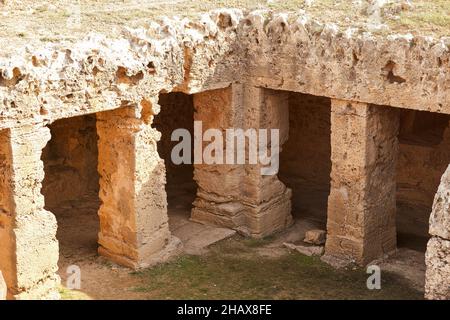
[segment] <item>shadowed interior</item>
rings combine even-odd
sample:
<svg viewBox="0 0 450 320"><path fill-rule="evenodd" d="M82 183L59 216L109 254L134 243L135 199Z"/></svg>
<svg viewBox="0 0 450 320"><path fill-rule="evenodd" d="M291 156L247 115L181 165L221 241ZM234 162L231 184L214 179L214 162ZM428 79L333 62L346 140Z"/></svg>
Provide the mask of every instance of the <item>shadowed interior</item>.
<svg viewBox="0 0 450 320"><path fill-rule="evenodd" d="M45 208L50 211L56 216L58 224L57 238L60 245L60 255L59 264L61 276L65 276L66 267L88 257L97 256L97 234L99 230L99 219L97 214L100 204L98 195L99 189L99 176L97 170L98 157L96 123L96 115L86 115L56 121L49 126L52 138L44 149L42 155L42 159L44 163L45 177L42 184L42 193L45 198Z"/></svg>

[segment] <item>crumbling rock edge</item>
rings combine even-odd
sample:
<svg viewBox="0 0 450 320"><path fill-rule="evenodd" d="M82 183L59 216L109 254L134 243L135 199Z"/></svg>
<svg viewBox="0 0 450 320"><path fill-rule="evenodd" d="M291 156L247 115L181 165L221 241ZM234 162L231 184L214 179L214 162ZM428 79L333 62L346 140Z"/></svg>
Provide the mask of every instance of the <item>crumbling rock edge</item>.
<svg viewBox="0 0 450 320"><path fill-rule="evenodd" d="M126 105L137 106L162 92L178 91L193 93L229 86L232 82L245 82L268 88L293 91L390 106L450 113L449 38L435 39L423 36L401 35L378 36L354 29L341 30L334 24L323 25L303 15L271 14L265 11L253 11L246 15L238 9L222 9L201 15L197 21L165 18L158 22L151 22L147 29L124 29L121 38L112 39L105 35L92 33L76 43L46 44L21 48L0 58L0 129L42 122L47 123L62 118L113 109Z"/></svg>

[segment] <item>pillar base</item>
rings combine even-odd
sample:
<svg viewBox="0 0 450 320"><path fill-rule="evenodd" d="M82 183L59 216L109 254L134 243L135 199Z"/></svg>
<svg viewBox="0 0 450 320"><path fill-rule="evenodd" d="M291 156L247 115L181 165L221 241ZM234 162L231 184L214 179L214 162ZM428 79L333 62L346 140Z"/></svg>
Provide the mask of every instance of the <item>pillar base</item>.
<svg viewBox="0 0 450 320"><path fill-rule="evenodd" d="M192 209L191 220L203 224L231 228L244 235L256 238L262 238L284 229L292 225L293 221L291 213L291 197L292 193L290 189L286 188L285 192L259 205L246 204L241 201L232 201L222 198L212 197L205 193L199 191L199 196L194 202L194 208Z"/></svg>
<svg viewBox="0 0 450 320"><path fill-rule="evenodd" d="M174 236L170 236L166 241L161 250L155 251L153 247L156 245L152 242L150 247L144 246L137 251L135 250L134 255L139 257L135 259L123 254L121 254L112 251L103 246L99 246L98 250L98 254L120 265L134 269L146 268L157 264L166 262L182 253L183 247L181 240Z"/></svg>
<svg viewBox="0 0 450 320"><path fill-rule="evenodd" d="M17 294L12 297L15 300L60 300L61 298L58 288L60 284L60 277L56 274L51 277L40 283L33 288L29 289L25 292Z"/></svg>

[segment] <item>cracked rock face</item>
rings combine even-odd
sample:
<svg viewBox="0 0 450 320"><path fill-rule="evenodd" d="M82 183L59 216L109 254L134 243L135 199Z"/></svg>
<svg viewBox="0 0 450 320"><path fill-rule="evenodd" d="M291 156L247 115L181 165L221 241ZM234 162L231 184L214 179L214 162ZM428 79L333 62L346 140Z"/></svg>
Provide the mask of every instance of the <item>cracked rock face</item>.
<svg viewBox="0 0 450 320"><path fill-rule="evenodd" d="M430 235L438 237L445 239L450 240L450 168L449 166L441 179L441 183L440 184L434 200L432 212L430 216L430 226L429 231Z"/></svg>
<svg viewBox="0 0 450 320"><path fill-rule="evenodd" d="M433 209L430 218L430 225L429 232L432 237L428 242L426 254L426 274L425 297L429 299L450 299L450 209L449 205L450 187L450 165L443 176L434 200Z"/></svg>
<svg viewBox="0 0 450 320"><path fill-rule="evenodd" d="M376 36L356 29L341 30L334 24L322 24L310 19L306 15L292 16L285 14L274 14L268 19L267 12L255 11L245 15L239 10L227 9L201 15L198 20L167 18L158 23L152 21L147 28L124 29L120 37L110 38L106 35L91 33L85 38L73 43L66 42L18 47L14 52L0 53L0 129L31 123L52 122L57 119L118 108L123 104L139 104L144 99L148 100L162 92L179 91L191 93L226 87L233 82L249 82L259 86L376 104L446 113L450 113L449 39L407 35Z"/></svg>
<svg viewBox="0 0 450 320"><path fill-rule="evenodd" d="M432 237L428 243L426 255L426 274L425 297L428 299L450 299L450 240L442 239L438 237Z"/></svg>
<svg viewBox="0 0 450 320"><path fill-rule="evenodd" d="M148 265L154 262L143 259L148 252L154 253L161 245L154 247L150 240L166 245L166 252L178 251L178 243L168 232L163 198L164 168L153 147L159 139L159 134L152 126L153 117L161 111L157 102L160 93L175 92L208 95L205 91L223 90L244 85L252 90L246 99L254 101L260 88L298 92L345 101L353 101L369 110L372 104L450 114L450 39L396 34L381 36L352 28L344 30L333 24L322 24L303 15L272 14L266 11L255 11L245 14L241 10L225 9L201 15L197 20L166 18L139 29L125 28L118 37L93 33L77 41L19 47L10 52L0 52L0 138L19 146L27 139L43 145L49 138L45 126L59 119L108 111L114 113L100 116L99 132L102 140L100 151L114 153L117 145L126 150L125 159L141 159L132 172L119 157L100 158L100 170L105 170L100 185L111 186L108 173L123 165L125 174L113 177L123 182L134 176L133 185L129 189L145 187L144 200L153 197L159 201L133 201L115 196L113 192L103 195L103 201L114 208L132 207L136 213L127 222L132 225L148 225L156 220L143 209L159 203L157 223L152 227L163 230L156 235L151 229L140 230L142 236L120 229L122 222L107 226L131 247L125 265ZM4 161L6 165L0 166L7 174L0 175L0 190L4 187L26 210L29 206L34 215L15 214L14 208L0 199L0 219L17 223L18 250L22 257L32 256L28 239L34 237L32 219L47 222L42 230L42 258L35 261L25 259L18 261L19 275L34 275L29 279L18 279L26 285L21 297L56 296L55 285L59 280L55 275L57 258L56 223L54 216L44 210L40 191L41 175L40 151L17 147ZM242 204L237 202L209 208L212 202L223 203L222 199L212 199L211 186L233 187L236 182L224 183L219 174L213 175L201 196L205 210L196 214L201 217L215 210L234 213L237 221L226 221L233 226L245 218L252 222L255 236L263 236L276 225L282 228L290 224L290 194L281 183L271 178L257 180L255 172L250 172L250 186L269 186L267 194L256 188L250 190L258 200L248 205L251 215L244 217ZM449 234L448 201L450 180L448 171L444 176L433 209L430 232L433 236L428 245L427 258L427 298L448 298ZM8 189L14 179L28 187L27 176L17 175L11 165L25 158L26 171L37 174L29 195L22 196L19 189ZM123 243L105 233L100 236L104 254L123 262ZM387 113L362 122L358 116L354 118L360 127L377 132L377 119L395 119ZM236 103L229 103L239 119L244 105L238 98ZM388 140L393 146L398 134L392 130ZM118 132L117 123L122 131L122 139L110 139ZM260 105L256 105L247 112L255 115ZM10 138L4 129L19 133ZM0 146L5 154L10 151L3 142ZM29 204L27 199L39 199L39 204ZM271 212L260 219L257 213L264 211ZM105 219L105 224L119 218L111 213L111 220ZM158 179L150 178L150 169L157 175ZM388 240L396 238L393 227ZM196 174L200 179L205 172L198 170ZM280 206L287 215L279 216ZM105 218L110 213L104 205ZM148 163L152 164L149 170L143 169ZM266 119L277 119L269 114ZM30 271L31 266L42 266Z"/></svg>

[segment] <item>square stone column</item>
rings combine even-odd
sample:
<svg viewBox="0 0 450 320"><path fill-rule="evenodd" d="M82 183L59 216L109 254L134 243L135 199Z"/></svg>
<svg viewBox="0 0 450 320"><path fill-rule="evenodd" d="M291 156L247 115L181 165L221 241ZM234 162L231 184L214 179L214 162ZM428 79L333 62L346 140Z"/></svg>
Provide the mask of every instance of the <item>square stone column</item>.
<svg viewBox="0 0 450 320"><path fill-rule="evenodd" d="M327 226L328 232L324 259L337 259L364 265L389 253L396 249L396 227L395 223L396 205L396 168L398 149L398 142L397 138L399 125L397 110L393 108L339 100L332 100L331 107L331 155L332 165L330 194L328 200L328 217Z"/></svg>
<svg viewBox="0 0 450 320"><path fill-rule="evenodd" d="M56 274L58 268L57 264L59 255L58 244L56 238L57 220L52 213L44 210L44 198L41 193L41 183L44 177L43 163L40 158L43 149L50 138L50 133L49 129L40 125L34 125L0 131L0 267L7 285L9 299L59 299L58 286L61 280Z"/></svg>
<svg viewBox="0 0 450 320"><path fill-rule="evenodd" d="M223 146L223 154L224 164L216 164L194 163L194 178L198 185L197 197L192 212L192 220L203 223L232 228L246 235L259 238L269 235L285 228L292 223L291 210L291 191L277 177L278 169L270 175L261 175L261 164L249 164L249 144L247 139L245 143L245 162L238 163L235 156L235 165L226 160L226 149L228 141ZM195 109L194 120L201 121L203 132L211 128L220 130L225 140L227 129L280 129L280 145L287 140L289 119L287 93L280 92L239 84L233 84L230 88L208 91L194 95L194 105ZM235 155L239 151L235 148Z"/></svg>
<svg viewBox="0 0 450 320"><path fill-rule="evenodd" d="M165 166L157 151L157 141L160 136L159 132L151 127L151 120L153 116L152 104L145 102L139 107L124 107L113 111L97 113L98 152L99 150L98 168L100 179L100 198L102 202L99 212L100 221L99 244L98 253L122 265L134 268L146 267L153 264L164 261L181 250L181 244L180 240L172 236L169 230L167 210L167 200L165 190Z"/></svg>

